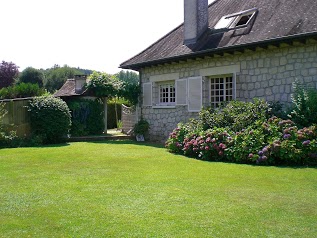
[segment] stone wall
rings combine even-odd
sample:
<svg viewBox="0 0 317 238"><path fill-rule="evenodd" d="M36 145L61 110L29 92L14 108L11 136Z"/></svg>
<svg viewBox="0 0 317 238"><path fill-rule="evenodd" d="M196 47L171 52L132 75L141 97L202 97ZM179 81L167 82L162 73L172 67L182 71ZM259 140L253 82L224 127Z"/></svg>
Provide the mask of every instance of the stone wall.
<svg viewBox="0 0 317 238"><path fill-rule="evenodd" d="M234 68L236 76L236 100L250 101L255 97L264 99L268 101L279 101L283 103L289 103L291 100L292 84L296 79L306 84L317 88L317 45L315 41L308 41L305 45L295 43L291 46L285 44L278 47L271 46L267 49L263 49L257 48L255 51L247 50L243 53L226 54L223 56L206 57L205 59L191 60L185 62L169 64L146 68L141 70L141 83L150 82L150 77L167 74L178 74L180 79L195 76L208 76L208 72L215 74L212 72L223 72L224 70ZM189 113L186 106L177 106L174 108L164 108L142 107L142 115L150 124L150 139L162 142L167 139L168 135L176 126L180 122L186 122L190 118L197 117L198 113ZM204 106L207 106L209 101L208 94L208 88L205 83L203 86L203 98Z"/></svg>

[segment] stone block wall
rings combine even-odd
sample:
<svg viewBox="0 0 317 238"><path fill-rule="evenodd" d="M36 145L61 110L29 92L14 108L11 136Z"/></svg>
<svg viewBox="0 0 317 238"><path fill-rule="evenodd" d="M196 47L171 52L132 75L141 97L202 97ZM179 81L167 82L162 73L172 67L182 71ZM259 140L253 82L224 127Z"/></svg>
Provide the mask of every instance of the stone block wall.
<svg viewBox="0 0 317 238"><path fill-rule="evenodd" d="M207 76L202 73L214 68L215 70L232 66L237 66L238 70L236 73L236 100L250 101L254 98L260 98L269 101L279 101L282 103L289 103L291 100L292 84L296 79L310 86L317 88L317 42L308 40L307 44L282 45L278 47L271 46L267 49L256 49L255 51L247 50L243 53L226 54L222 56L205 57L204 59L190 60L179 63L175 63L145 68L140 71L141 79L142 83L149 82L151 76L179 73L179 79L197 76ZM161 108L145 107L141 105L141 114L150 124L150 139L162 142L166 140L170 132L176 127L179 122L187 122L190 118L197 117L198 113L188 112L187 106L177 106L174 108ZM208 106L209 100L208 85L204 79L203 92L203 100L204 106Z"/></svg>

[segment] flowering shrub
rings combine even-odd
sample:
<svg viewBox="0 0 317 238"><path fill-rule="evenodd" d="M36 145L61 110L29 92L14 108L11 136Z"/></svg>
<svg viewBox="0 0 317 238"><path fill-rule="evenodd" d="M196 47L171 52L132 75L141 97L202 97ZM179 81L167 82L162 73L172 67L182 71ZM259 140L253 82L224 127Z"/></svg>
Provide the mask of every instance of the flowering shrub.
<svg viewBox="0 0 317 238"><path fill-rule="evenodd" d="M172 133L171 132L168 140L167 140L165 144L166 148L168 148L169 152L180 154L184 153L183 152L183 145L185 137L185 135L189 132L188 127L186 127L183 123L179 123L177 128L174 129Z"/></svg>
<svg viewBox="0 0 317 238"><path fill-rule="evenodd" d="M177 153L203 160L218 161L226 161L240 163L275 165L313 165L317 164L317 126L312 126L302 129L298 129L293 121L289 120L285 120L275 117L265 120L258 120L248 127L238 132L229 131L224 128L216 128L198 131L193 131L190 124L181 124L171 133L169 138L166 143L166 146L170 152Z"/></svg>
<svg viewBox="0 0 317 238"><path fill-rule="evenodd" d="M228 147L232 142L232 137L228 132L221 128L214 129L210 129L198 135L196 134L192 134L185 138L183 142L183 150L184 154L190 156L204 160L215 161L226 160L226 156L225 152Z"/></svg>
<svg viewBox="0 0 317 238"><path fill-rule="evenodd" d="M273 118L272 124L278 125L281 134L280 138L276 138L270 142L261 150L259 152L261 155L257 163L265 162L268 158L271 160L270 164L291 164L302 165L317 164L317 127L315 126L306 127L302 129L298 129L294 122L290 120L281 120L277 118Z"/></svg>

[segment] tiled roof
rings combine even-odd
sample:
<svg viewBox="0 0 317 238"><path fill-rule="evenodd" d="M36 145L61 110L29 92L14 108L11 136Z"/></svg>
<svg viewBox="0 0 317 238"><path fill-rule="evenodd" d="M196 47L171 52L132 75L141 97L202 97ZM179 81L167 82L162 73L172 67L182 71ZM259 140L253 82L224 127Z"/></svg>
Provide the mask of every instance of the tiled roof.
<svg viewBox="0 0 317 238"><path fill-rule="evenodd" d="M78 96L82 95L88 90L84 89L81 89L83 90L75 92L75 79L67 79L67 80L63 86L53 95L56 97L63 97Z"/></svg>
<svg viewBox="0 0 317 238"><path fill-rule="evenodd" d="M284 40L289 38L302 36L308 34L313 35L317 35L317 5L315 0L217 0L209 6L209 28L212 29L223 16L254 8L258 8L258 12L251 30L247 33L240 30L232 31L234 30L219 34L215 34L211 30L202 37L196 44L188 46L183 44L183 34L184 28L183 24L176 28L139 54L121 64L119 67L129 69L138 69L148 65L180 59L184 59L185 57L217 50L223 50L241 46L241 47L256 43L265 42L271 40Z"/></svg>

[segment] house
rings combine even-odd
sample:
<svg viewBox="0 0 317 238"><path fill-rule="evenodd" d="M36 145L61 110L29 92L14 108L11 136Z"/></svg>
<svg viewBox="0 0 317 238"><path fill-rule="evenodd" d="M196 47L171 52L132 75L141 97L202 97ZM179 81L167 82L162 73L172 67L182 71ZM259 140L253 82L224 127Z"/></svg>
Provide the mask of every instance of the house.
<svg viewBox="0 0 317 238"><path fill-rule="evenodd" d="M217 0L208 5L208 0L184 0L185 17L183 24L179 26L137 55L121 64L121 68L139 71L142 88L142 101L140 105L140 115L150 123L150 139L164 141L179 122L186 122L190 118L197 117L199 111L205 106L217 106L221 101L238 100L249 101L256 97L271 101L286 103L291 102L292 84L296 79L317 88L317 5L315 0L240 0Z"/></svg>

